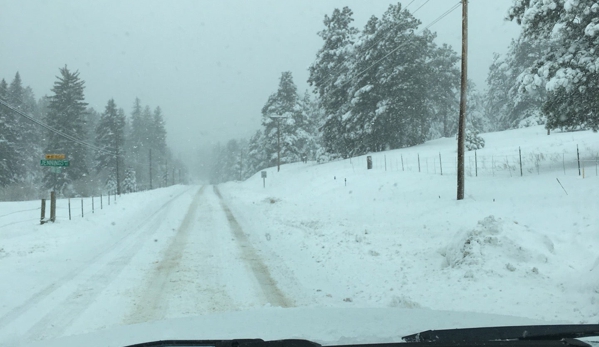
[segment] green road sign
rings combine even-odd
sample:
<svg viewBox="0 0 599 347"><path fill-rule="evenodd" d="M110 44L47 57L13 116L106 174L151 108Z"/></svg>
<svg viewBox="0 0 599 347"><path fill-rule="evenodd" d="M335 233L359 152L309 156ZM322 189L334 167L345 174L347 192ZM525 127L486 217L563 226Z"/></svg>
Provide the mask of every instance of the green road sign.
<svg viewBox="0 0 599 347"><path fill-rule="evenodd" d="M68 160L41 160L40 163L41 166L61 167L66 167L70 166L70 161Z"/></svg>
<svg viewBox="0 0 599 347"><path fill-rule="evenodd" d="M52 173L53 173L57 174L61 172L61 167L50 167Z"/></svg>

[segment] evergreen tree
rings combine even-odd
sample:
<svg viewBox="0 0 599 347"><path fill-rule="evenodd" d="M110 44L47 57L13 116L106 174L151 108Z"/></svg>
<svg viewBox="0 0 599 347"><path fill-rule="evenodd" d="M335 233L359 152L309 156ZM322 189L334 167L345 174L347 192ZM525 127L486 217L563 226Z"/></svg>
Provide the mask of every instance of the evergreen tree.
<svg viewBox="0 0 599 347"><path fill-rule="evenodd" d="M0 187L4 187L10 184L17 182L22 171L22 167L18 165L14 165L19 162L19 153L17 149L17 138L16 129L17 127L14 112L0 105ZM0 82L0 100L8 103L8 86L5 80L3 78Z"/></svg>
<svg viewBox="0 0 599 347"><path fill-rule="evenodd" d="M599 26L597 17L598 5L595 0L578 0L574 1L558 0L548 1L530 0L514 2L509 13L509 19L515 20L521 25L523 37L534 41L551 41L551 48L544 51L522 78L521 89L530 90L540 89L546 80L545 88L548 94L543 106L543 113L547 118L546 129L566 128L564 129L589 128L599 131L599 83L599 74L596 63L599 59Z"/></svg>
<svg viewBox="0 0 599 347"><path fill-rule="evenodd" d="M132 165L136 174L136 183L148 184L149 180L149 170L148 166L150 142L149 130L151 126L151 112L149 108L143 109L139 98L135 98L134 105L131 114L131 123L130 132L127 137L128 158L128 162Z"/></svg>
<svg viewBox="0 0 599 347"><path fill-rule="evenodd" d="M106 149L110 153L102 152L96 154L97 158L96 168L97 172L106 171L109 176L109 181L113 184L117 194L120 194L120 181L124 170L123 161L124 128L125 124L125 116L123 111L117 109L114 99L110 99L107 104L105 110L100 119L95 131L96 135L96 145L101 148Z"/></svg>
<svg viewBox="0 0 599 347"><path fill-rule="evenodd" d="M487 101L485 106L488 119L493 119L497 128L502 130L545 123L542 113L542 105L546 99L545 84L543 80L537 79L538 84L531 85L527 83L527 72L542 55L548 44L544 42L530 40L522 36L518 40L512 40L506 56L495 55L487 79L488 88L486 97Z"/></svg>
<svg viewBox="0 0 599 347"><path fill-rule="evenodd" d="M335 9L330 17L325 14L324 23L325 28L317 34L323 39L323 47L318 51L315 62L309 68L310 76L308 80L309 84L315 88L326 117L325 121L321 127L323 145L326 152L343 157L349 156L349 150L345 136L346 132L343 123L343 115L347 113L349 97L347 83L352 79L351 74L353 70L354 43L359 30L351 26L353 13L347 6L342 9Z"/></svg>
<svg viewBox="0 0 599 347"><path fill-rule="evenodd" d="M78 71L70 72L66 66L60 69L60 74L52 89L53 94L50 98L46 119L46 123L55 129L83 140L86 136L86 128L85 113L87 104L84 100L84 81L80 79ZM43 179L45 188L55 187L60 192L64 193L70 183L83 177L88 174L87 159L88 155L86 146L66 139L53 132L48 131L45 153L64 153L71 162L69 167L56 174L47 169Z"/></svg>
<svg viewBox="0 0 599 347"><path fill-rule="evenodd" d="M306 150L309 139L308 131L309 125L308 119L301 106L291 72L283 72L281 76L278 89L276 93L271 95L262 110L262 125L264 126L265 148L267 155L268 165L273 166L277 164L278 149L280 145L280 160L281 164L295 162L300 160L302 155Z"/></svg>
<svg viewBox="0 0 599 347"><path fill-rule="evenodd" d="M137 190L136 174L134 169L130 167L128 167L125 172L125 177L123 181L123 193L129 193L136 192Z"/></svg>
<svg viewBox="0 0 599 347"><path fill-rule="evenodd" d="M431 46L431 59L428 64L429 78L427 82L429 107L433 115L435 122L440 125L440 133L429 135L429 138L444 137L450 137L457 132L457 128L459 108L460 71L458 68L458 63L460 59L457 54L450 46L443 44L441 47Z"/></svg>
<svg viewBox="0 0 599 347"><path fill-rule="evenodd" d="M166 178L168 174L168 161L166 141L166 131L161 109L158 105L154 110L152 116L148 134L147 135L148 146L152 149L153 173L154 174L153 181L158 183L159 187L166 185Z"/></svg>
<svg viewBox="0 0 599 347"><path fill-rule="evenodd" d="M267 156L265 149L265 145L262 130L259 130L250 138L248 146L248 151L245 177L249 177L259 171L264 169L268 167Z"/></svg>
<svg viewBox="0 0 599 347"><path fill-rule="evenodd" d="M448 46L439 48L433 43L434 35L427 30L420 34L415 33L421 22L399 4L390 6L380 19L373 17L369 20L356 47L355 69L357 73L349 89L350 93L349 109L342 119L352 149L351 155L416 145L425 141L429 135L432 123L439 113L448 113L454 100L458 82L456 64L457 56Z"/></svg>

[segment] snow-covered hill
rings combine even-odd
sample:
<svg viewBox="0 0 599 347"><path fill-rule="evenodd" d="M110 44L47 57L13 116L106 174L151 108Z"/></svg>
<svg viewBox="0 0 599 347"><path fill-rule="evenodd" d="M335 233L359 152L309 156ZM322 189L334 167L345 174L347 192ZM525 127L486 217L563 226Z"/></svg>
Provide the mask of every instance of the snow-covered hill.
<svg viewBox="0 0 599 347"><path fill-rule="evenodd" d="M323 164L293 164L267 170L266 189L259 173L244 182L229 182L220 189L252 242L261 246L265 257L277 259L277 269L273 270L283 289L313 306L392 307L442 309L513 315L548 320L597 323L599 319L599 181L596 158L599 151L599 135L591 132L553 133L549 137L541 126L482 135L487 146L476 153L477 169L474 165L474 151L467 154L466 200L456 202L455 139L439 139L415 147L373 154L374 169L366 170L366 156ZM584 178L578 174L577 145L581 156ZM523 168L520 176L519 146L522 154ZM443 176L439 165L440 155L443 163ZM418 155L421 167L418 173Z"/></svg>

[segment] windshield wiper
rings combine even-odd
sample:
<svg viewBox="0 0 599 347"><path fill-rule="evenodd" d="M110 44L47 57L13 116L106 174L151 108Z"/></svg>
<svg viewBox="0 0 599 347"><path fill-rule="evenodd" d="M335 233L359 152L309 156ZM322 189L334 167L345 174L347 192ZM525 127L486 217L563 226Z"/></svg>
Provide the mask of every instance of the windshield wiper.
<svg viewBox="0 0 599 347"><path fill-rule="evenodd" d="M592 347L588 344L575 338L599 336L599 325L539 325L537 326L516 326L458 329L442 330L430 330L402 337L405 342L397 343L382 343L362 344L332 345L327 347L462 347ZM307 340L293 339L266 341L259 339L237 339L233 340L169 340L148 342L127 346L128 347L173 347L177 346L220 347L324 347L320 344Z"/></svg>
<svg viewBox="0 0 599 347"><path fill-rule="evenodd" d="M599 324L590 324L588 325L544 325L522 326L489 327L479 328L436 330L430 330L402 337L405 342L426 342L449 343L478 342L504 340L553 340L572 339L586 337L599 336Z"/></svg>

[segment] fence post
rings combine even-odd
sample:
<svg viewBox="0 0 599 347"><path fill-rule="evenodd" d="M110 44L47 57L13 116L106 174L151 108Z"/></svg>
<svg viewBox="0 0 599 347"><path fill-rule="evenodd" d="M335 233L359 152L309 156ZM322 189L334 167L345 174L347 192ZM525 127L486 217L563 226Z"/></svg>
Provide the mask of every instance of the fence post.
<svg viewBox="0 0 599 347"><path fill-rule="evenodd" d="M402 171L404 171L404 168L403 155L401 155L401 161L402 167Z"/></svg>
<svg viewBox="0 0 599 347"><path fill-rule="evenodd" d="M46 201L46 199L41 199L41 211L40 224L44 225L43 224L45 223L44 218L45 220Z"/></svg>
<svg viewBox="0 0 599 347"><path fill-rule="evenodd" d="M81 198L81 213L82 217L84 217L83 202L83 198Z"/></svg>
<svg viewBox="0 0 599 347"><path fill-rule="evenodd" d="M50 220L53 222L55 222L56 216L56 195L54 191L52 191L51 194L50 213Z"/></svg>
<svg viewBox="0 0 599 347"><path fill-rule="evenodd" d="M579 176L581 175L581 171L580 160L579 149L577 144L577 156L578 166Z"/></svg>
<svg viewBox="0 0 599 347"><path fill-rule="evenodd" d="M442 166L441 152L440 154L439 152L440 167L440 174L443 175Z"/></svg>
<svg viewBox="0 0 599 347"><path fill-rule="evenodd" d="M385 171L387 171L387 168L386 155L384 155L384 161L385 167Z"/></svg>
<svg viewBox="0 0 599 347"><path fill-rule="evenodd" d="M95 213L94 208L94 198L92 194L92 213Z"/></svg>
<svg viewBox="0 0 599 347"><path fill-rule="evenodd" d="M479 176L478 175L477 164L477 152L475 149L475 177Z"/></svg>
<svg viewBox="0 0 599 347"><path fill-rule="evenodd" d="M69 216L69 220L71 220L71 211L70 196L68 199L68 206Z"/></svg>
<svg viewBox="0 0 599 347"><path fill-rule="evenodd" d="M562 152L563 166L564 175L566 174L565 165L565 154L563 153Z"/></svg>
<svg viewBox="0 0 599 347"><path fill-rule="evenodd" d="M110 205L110 192L108 192L107 194L108 200L107 198L108 202L108 205Z"/></svg>
<svg viewBox="0 0 599 347"><path fill-rule="evenodd" d="M520 168L521 176L523 176L522 163L521 154L521 150L519 146L519 158Z"/></svg>
<svg viewBox="0 0 599 347"><path fill-rule="evenodd" d="M419 153L418 155L418 166L419 174L421 171L420 160Z"/></svg>
<svg viewBox="0 0 599 347"><path fill-rule="evenodd" d="M103 209L103 201L102 194L100 194L101 209Z"/></svg>

